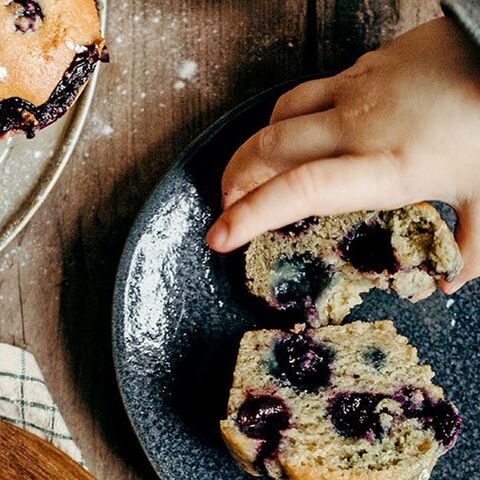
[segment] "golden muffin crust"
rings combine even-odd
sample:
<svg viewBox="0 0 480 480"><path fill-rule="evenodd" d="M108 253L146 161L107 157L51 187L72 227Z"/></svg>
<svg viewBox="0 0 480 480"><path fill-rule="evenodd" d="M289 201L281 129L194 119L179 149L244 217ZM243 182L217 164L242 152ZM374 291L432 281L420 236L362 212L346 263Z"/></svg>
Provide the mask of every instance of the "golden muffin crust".
<svg viewBox="0 0 480 480"><path fill-rule="evenodd" d="M34 29L23 32L17 29L16 22L25 2L15 2L8 0L0 0L0 66L0 100L12 97L19 97L36 105L46 102L77 54L84 47L94 45L103 46L103 40L101 35L99 17L94 0L38 0L43 17Z"/></svg>

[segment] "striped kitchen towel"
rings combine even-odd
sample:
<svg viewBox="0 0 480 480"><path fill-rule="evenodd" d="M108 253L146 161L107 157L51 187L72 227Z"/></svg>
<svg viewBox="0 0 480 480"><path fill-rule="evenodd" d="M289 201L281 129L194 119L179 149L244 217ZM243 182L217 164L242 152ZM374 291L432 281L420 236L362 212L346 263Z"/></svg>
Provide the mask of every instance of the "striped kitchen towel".
<svg viewBox="0 0 480 480"><path fill-rule="evenodd" d="M81 453L73 440L67 427L57 407L53 401L38 365L33 355L20 348L5 344L0 344L0 418L32 433L46 440L67 454L75 461L85 467Z"/></svg>

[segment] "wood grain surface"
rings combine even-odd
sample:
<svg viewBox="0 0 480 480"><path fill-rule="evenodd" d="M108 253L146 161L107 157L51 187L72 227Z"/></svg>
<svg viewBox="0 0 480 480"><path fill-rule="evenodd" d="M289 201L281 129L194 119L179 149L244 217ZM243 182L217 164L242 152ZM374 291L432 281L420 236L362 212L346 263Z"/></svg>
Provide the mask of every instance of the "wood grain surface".
<svg viewBox="0 0 480 480"><path fill-rule="evenodd" d="M362 53L383 44L396 35L440 14L436 0L417 2L410 0L110 0L107 38L113 62L102 69L93 109L73 158L53 192L27 228L0 257L0 341L24 347L36 355L52 393L97 479L156 479L130 428L118 395L111 355L111 300L116 267L130 225L152 188L187 144L220 115L252 95L281 81L316 71L332 71L349 65ZM193 61L199 68L192 78L180 78L191 75L184 61Z"/></svg>
<svg viewBox="0 0 480 480"><path fill-rule="evenodd" d="M26 480L50 480L54 479L69 480L94 480L93 476L64 453L56 448L46 441L24 430L0 420L0 459L1 469L0 478L7 480L21 479Z"/></svg>

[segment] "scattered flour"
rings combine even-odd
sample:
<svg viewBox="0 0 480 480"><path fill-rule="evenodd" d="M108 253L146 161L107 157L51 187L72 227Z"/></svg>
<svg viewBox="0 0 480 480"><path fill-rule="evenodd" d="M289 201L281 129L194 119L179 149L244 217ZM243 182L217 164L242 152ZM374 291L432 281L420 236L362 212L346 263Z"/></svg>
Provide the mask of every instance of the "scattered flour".
<svg viewBox="0 0 480 480"><path fill-rule="evenodd" d="M91 139L94 139L98 137L110 137L114 132L114 128L97 114L95 114L90 117L89 122L92 127L90 130Z"/></svg>
<svg viewBox="0 0 480 480"><path fill-rule="evenodd" d="M111 136L114 132L114 130L111 125L107 124L104 124L100 130L101 135L104 136Z"/></svg>
<svg viewBox="0 0 480 480"><path fill-rule="evenodd" d="M191 79L194 77L198 70L198 64L194 61L190 60L186 60L182 62L181 62L180 66L178 70L178 75L181 79L186 80Z"/></svg>
<svg viewBox="0 0 480 480"><path fill-rule="evenodd" d="M446 307L447 309L452 307L454 305L455 301L456 300L449 298L451 299L448 299L446 303Z"/></svg>
<svg viewBox="0 0 480 480"><path fill-rule="evenodd" d="M180 80L178 80L174 85L174 89L178 91L184 89L186 85L184 81Z"/></svg>

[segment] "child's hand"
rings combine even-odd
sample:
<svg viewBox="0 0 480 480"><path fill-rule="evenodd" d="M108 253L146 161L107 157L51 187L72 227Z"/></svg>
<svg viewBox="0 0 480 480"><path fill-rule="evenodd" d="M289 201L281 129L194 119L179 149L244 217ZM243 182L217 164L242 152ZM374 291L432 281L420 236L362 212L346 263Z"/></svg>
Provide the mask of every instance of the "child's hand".
<svg viewBox="0 0 480 480"><path fill-rule="evenodd" d="M225 171L222 188L225 211L209 232L207 240L212 249L222 252L232 251L265 231L278 228L312 215L330 215L365 209L392 209L423 200L441 200L454 206L459 216L457 235L466 266L455 282L443 285L446 291L453 292L467 281L480 275L480 63L478 54L463 33L446 17L428 23L405 34L386 47L362 57L354 66L335 77L307 82L284 95L278 102L273 112L270 125L251 138L236 152Z"/></svg>

